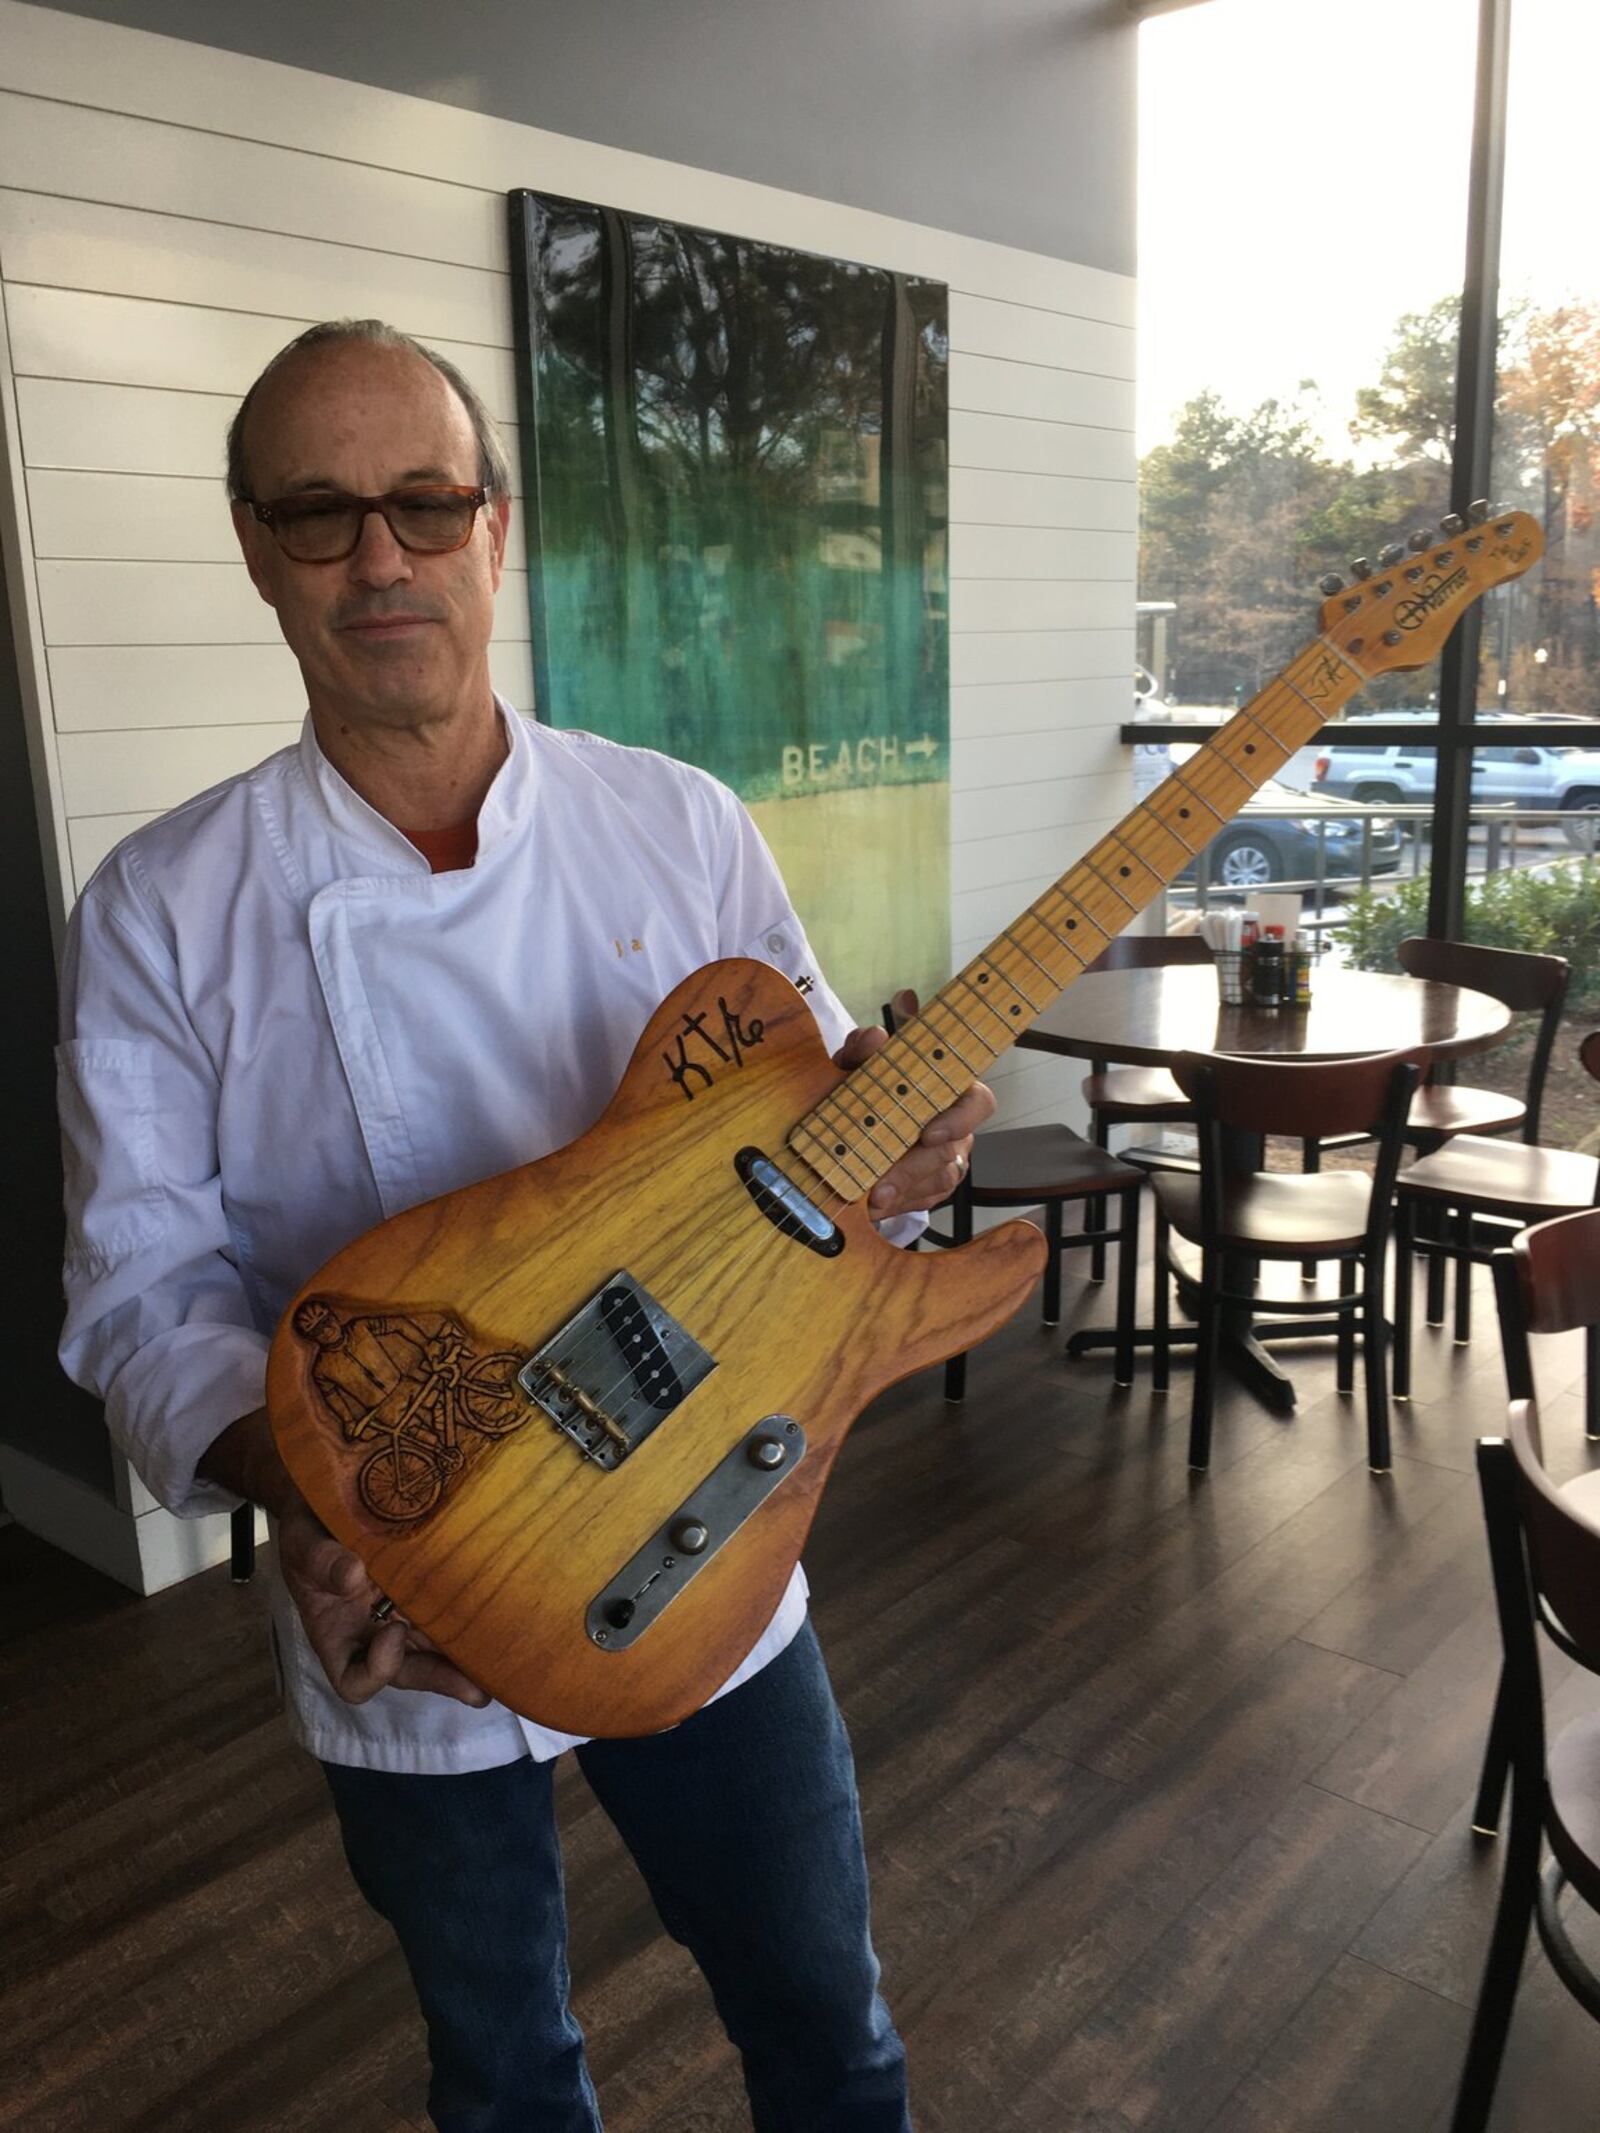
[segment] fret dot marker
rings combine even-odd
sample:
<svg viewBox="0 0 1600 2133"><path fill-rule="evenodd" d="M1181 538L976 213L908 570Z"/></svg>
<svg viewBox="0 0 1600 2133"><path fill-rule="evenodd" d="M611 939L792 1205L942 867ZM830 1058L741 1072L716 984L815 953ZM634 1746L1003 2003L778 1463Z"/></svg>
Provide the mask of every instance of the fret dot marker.
<svg viewBox="0 0 1600 2133"><path fill-rule="evenodd" d="M834 1153L841 1156L846 1153L846 1145L842 1143L836 1143L834 1146Z"/></svg>
<svg viewBox="0 0 1600 2133"><path fill-rule="evenodd" d="M935 1048L932 1055L936 1061L942 1060L945 1055L943 1049Z"/></svg>
<svg viewBox="0 0 1600 2133"><path fill-rule="evenodd" d="M1014 1017L1020 1015L1021 1011L1019 1005L1014 1005L1009 1009L1009 1013Z"/></svg>
<svg viewBox="0 0 1600 2133"><path fill-rule="evenodd" d="M1130 868L1126 866L1122 866L1119 870L1120 876L1124 878L1128 877L1130 873Z"/></svg>
<svg viewBox="0 0 1600 2133"><path fill-rule="evenodd" d="M896 1084L896 1094L902 1096L908 1093L908 1085L903 1082Z"/></svg>
<svg viewBox="0 0 1600 2133"><path fill-rule="evenodd" d="M874 1115L869 1114L864 1117L863 1123L869 1128L873 1127L877 1122Z"/></svg>

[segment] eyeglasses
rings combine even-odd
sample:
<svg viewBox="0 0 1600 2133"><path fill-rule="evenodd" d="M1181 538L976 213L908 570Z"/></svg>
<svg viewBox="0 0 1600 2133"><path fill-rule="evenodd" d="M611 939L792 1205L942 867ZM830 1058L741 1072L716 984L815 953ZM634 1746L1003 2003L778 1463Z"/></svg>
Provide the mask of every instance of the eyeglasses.
<svg viewBox="0 0 1600 2133"><path fill-rule="evenodd" d="M250 501L249 508L256 520L270 529L282 551L296 561L330 564L348 558L358 547L367 515L379 512L397 543L410 553L443 554L460 550L471 539L477 511L487 502L489 492L482 486L427 485L401 488L379 496L360 496L333 490L312 491L265 502Z"/></svg>

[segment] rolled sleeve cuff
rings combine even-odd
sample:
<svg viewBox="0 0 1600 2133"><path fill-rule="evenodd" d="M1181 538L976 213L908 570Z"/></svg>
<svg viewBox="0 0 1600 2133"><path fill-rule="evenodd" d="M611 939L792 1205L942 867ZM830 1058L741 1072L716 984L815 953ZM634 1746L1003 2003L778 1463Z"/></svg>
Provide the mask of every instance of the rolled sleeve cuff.
<svg viewBox="0 0 1600 2133"><path fill-rule="evenodd" d="M120 1372L107 1399L107 1419L113 1436L157 1501L176 1516L195 1518L233 1510L241 1500L227 1490L197 1475L196 1468L212 1443L232 1422L264 1405L269 1338L251 1329L211 1324L178 1327L142 1346Z"/></svg>

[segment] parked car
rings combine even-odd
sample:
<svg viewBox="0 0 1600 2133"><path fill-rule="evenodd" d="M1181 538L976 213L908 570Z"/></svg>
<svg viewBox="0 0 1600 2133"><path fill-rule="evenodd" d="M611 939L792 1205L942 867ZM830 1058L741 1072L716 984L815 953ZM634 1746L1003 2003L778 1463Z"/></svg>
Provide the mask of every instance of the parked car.
<svg viewBox="0 0 1600 2133"><path fill-rule="evenodd" d="M1370 822L1370 870L1374 873L1392 872L1400 866L1405 843L1399 825L1389 816L1368 817L1349 801L1323 797L1314 802L1270 780L1242 814L1212 840L1207 861L1210 882L1215 887L1236 890L1258 889L1275 882L1312 882L1318 877L1319 840L1325 849L1324 879L1357 879L1362 871L1365 839ZM1192 878L1195 870L1192 863L1179 878Z"/></svg>
<svg viewBox="0 0 1600 2133"><path fill-rule="evenodd" d="M1479 747L1473 757L1472 796L1476 803L1563 812L1562 827L1572 845L1585 850L1600 842L1600 826L1582 819L1600 808L1600 748L1516 744ZM1311 794L1381 804L1432 802L1437 758L1432 747L1419 740L1417 747L1401 744L1380 748L1359 748L1332 742L1317 756Z"/></svg>

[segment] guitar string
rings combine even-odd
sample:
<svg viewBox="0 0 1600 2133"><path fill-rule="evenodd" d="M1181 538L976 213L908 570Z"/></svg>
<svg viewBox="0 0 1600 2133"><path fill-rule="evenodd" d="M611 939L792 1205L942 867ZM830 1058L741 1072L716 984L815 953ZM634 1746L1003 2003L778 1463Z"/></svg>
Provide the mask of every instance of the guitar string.
<svg viewBox="0 0 1600 2133"><path fill-rule="evenodd" d="M1202 772L1218 765L1229 769L1249 787L1246 797L1258 789L1303 741L1299 739L1289 739L1264 723L1262 715L1275 719L1284 711L1310 708L1308 702L1291 677L1295 669L1307 658L1314 655L1322 642L1319 637L1303 648L1281 673L1265 686L1252 701L1252 706L1243 706L1235 715L1235 719L1242 718L1246 723L1236 731L1256 734L1261 738L1246 744L1244 753L1252 757L1264 741L1270 752L1281 750L1278 761L1270 765L1261 777L1257 778L1239 767L1225 749L1215 746L1224 736L1220 734L1212 737L1190 765L1181 766L1187 771ZM1093 880L1118 902L1125 904L1130 913L1136 915L1145 905L1132 902L1107 879L1094 862L1093 854L1104 846L1119 844L1132 855L1139 865L1162 881L1170 880L1170 875L1162 876L1159 869L1151 866L1139 854L1136 847L1126 841L1125 833L1129 826L1151 821L1194 856L1203 848L1205 840L1199 845L1192 845L1152 804L1158 795L1150 794L1142 801L1110 832L1085 854L1067 874L1045 891L1014 925L1022 923L1028 916L1036 916L1054 939L1057 931L1043 915L1039 907L1053 895L1074 907L1107 940L1115 937L1114 933L1099 924L1080 899L1065 887L1065 883L1081 870L1086 868ZM850 1116L850 1086L848 1081L817 1106L809 1117L832 1113L834 1118L833 1129L834 1133L860 1131L861 1120ZM946 985L917 1019L921 1020L935 1008L943 1006L963 1028L978 1041L989 1054L992 1061L1005 1046L997 1047L986 1042L982 1035L946 997L952 986L965 981L971 987L964 970ZM848 1141L842 1155L837 1146L830 1152L834 1163L848 1163L851 1159L870 1172L873 1168L872 1155L882 1151L875 1149L849 1148ZM1220 815L1207 797L1191 780L1186 778L1182 787L1222 824L1231 819L1240 802L1225 816ZM961 1051L947 1037L946 1041L969 1073L977 1077L986 1067L974 1068ZM910 1024L906 1030L898 1033L914 1056L922 1056L910 1040ZM1028 1001L1028 996L1021 987L1008 980L1024 1001ZM986 957L980 956L967 966L969 970L982 964ZM1009 936L1009 927L998 936L994 947ZM792 1132L797 1134L806 1123L803 1119ZM824 1138L821 1134L814 1134L819 1145ZM955 1088L945 1076L946 1087ZM1057 993L1065 989L1065 985L1057 985ZM872 1057L877 1060L882 1058L882 1051ZM1086 966L1080 959L1079 972ZM1340 706L1336 703L1329 708L1336 710ZM1044 1010L1034 1007L1035 1015ZM1073 982L1070 975L1066 983Z"/></svg>

